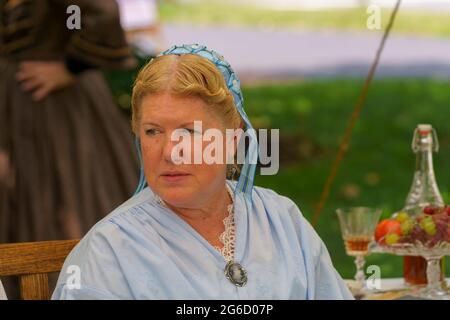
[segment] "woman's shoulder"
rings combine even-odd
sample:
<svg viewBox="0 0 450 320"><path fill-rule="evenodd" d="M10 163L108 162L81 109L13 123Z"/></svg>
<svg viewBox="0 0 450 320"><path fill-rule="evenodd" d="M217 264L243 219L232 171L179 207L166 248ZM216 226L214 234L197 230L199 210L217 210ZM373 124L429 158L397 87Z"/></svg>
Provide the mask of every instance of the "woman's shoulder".
<svg viewBox="0 0 450 320"><path fill-rule="evenodd" d="M298 234L302 233L302 234L310 236L314 238L314 240L318 240L318 236L309 222L302 212L297 203L287 196L279 194L279 193L269 188L254 186L253 197L253 201L258 201L263 204L264 210L265 213L273 218L279 219L292 225Z"/></svg>
<svg viewBox="0 0 450 320"><path fill-rule="evenodd" d="M147 187L137 194L134 195L130 198L120 205L104 218L103 220L109 221L117 217L133 210L140 207L144 204L150 202L153 197L153 192Z"/></svg>
<svg viewBox="0 0 450 320"><path fill-rule="evenodd" d="M121 297L120 293L115 293L113 289L108 287L108 283L112 283L126 293L126 282L121 276L126 259L128 264L133 262L129 252L135 252L141 243L145 243L146 247L151 247L152 252L158 255L158 250L149 228L143 225L137 212L152 199L152 192L147 188L123 203L91 228L70 253L66 259L58 280L58 289L54 297L58 298L63 295L64 288L70 280L72 270L75 265L82 275L81 282L83 294L110 297ZM103 281L104 274L109 274L107 281Z"/></svg>
<svg viewBox="0 0 450 320"><path fill-rule="evenodd" d="M282 195L271 189L257 186L253 188L256 195L264 205L264 213L273 221L278 221L282 223L277 224L283 227L282 228L283 232L294 234L295 236L301 244L303 248L307 247L307 250L313 259L314 260L322 253L323 247L323 242L308 220L304 215L296 203L289 197Z"/></svg>
<svg viewBox="0 0 450 320"><path fill-rule="evenodd" d="M274 215L278 215L282 218L294 219L297 224L299 220L304 218L299 208L295 202L290 198L284 195L280 194L274 190L266 187L258 186L254 185L252 189L251 197L253 206L256 206L256 208L262 208L265 210L255 210L263 214ZM231 188L235 189L237 185L237 182L228 180L228 183Z"/></svg>
<svg viewBox="0 0 450 320"><path fill-rule="evenodd" d="M280 204L285 204L289 206L296 206L294 202L289 198L286 196L280 194L272 189L266 187L258 186L254 185L252 189L252 199L259 198L266 200L278 202ZM227 181L232 189L235 189L237 185L237 181L233 181L227 180Z"/></svg>
<svg viewBox="0 0 450 320"><path fill-rule="evenodd" d="M264 187L258 186L253 186L253 197L257 196L260 199L266 203L271 203L275 205L284 209L297 211L301 214L299 209L296 203L292 199L287 196L280 194L272 189Z"/></svg>
<svg viewBox="0 0 450 320"><path fill-rule="evenodd" d="M96 249L96 248L101 249L101 247L109 247L114 242L124 237L133 237L134 235L130 234L128 230L135 230L140 221L136 217L136 212L140 210L144 206L151 201L153 193L147 187L138 194L133 196L115 209L101 220L94 225L80 241L80 242L74 249L70 256L83 253L85 254Z"/></svg>
<svg viewBox="0 0 450 320"><path fill-rule="evenodd" d="M148 187L135 195L134 195L124 202L117 207L111 212L102 219L95 224L91 229L88 234L91 233L110 229L110 226L120 224L120 221L124 220L128 217L132 216L134 212L143 206L151 201L153 194Z"/></svg>

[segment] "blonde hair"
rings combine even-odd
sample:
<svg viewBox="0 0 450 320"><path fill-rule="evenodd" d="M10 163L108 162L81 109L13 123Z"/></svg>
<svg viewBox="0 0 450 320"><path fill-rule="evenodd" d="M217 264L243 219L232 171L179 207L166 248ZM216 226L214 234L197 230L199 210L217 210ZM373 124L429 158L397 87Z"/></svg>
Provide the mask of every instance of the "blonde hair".
<svg viewBox="0 0 450 320"><path fill-rule="evenodd" d="M132 107L132 128L134 133L138 136L140 116L140 108L142 101L145 96L167 92L171 94L182 96L196 96L202 99L223 121L227 128L238 129L242 124L242 120L235 106L233 97L227 87L223 76L220 71L212 62L205 58L194 54L185 54L181 55L166 55L155 58L144 66L140 71L135 81L133 88L131 101Z"/></svg>
<svg viewBox="0 0 450 320"><path fill-rule="evenodd" d="M143 98L149 95L167 92L179 96L196 96L202 99L223 122L227 128L237 129L243 127L243 121L234 103L233 97L231 93L228 89L223 76L219 69L210 61L203 57L192 54L184 54L182 55L166 55L157 57L152 60L143 67L138 74L133 87L131 100L132 108L132 129L135 135L139 136L140 109ZM236 164L228 165L227 176L232 179L234 174L239 174L241 168Z"/></svg>

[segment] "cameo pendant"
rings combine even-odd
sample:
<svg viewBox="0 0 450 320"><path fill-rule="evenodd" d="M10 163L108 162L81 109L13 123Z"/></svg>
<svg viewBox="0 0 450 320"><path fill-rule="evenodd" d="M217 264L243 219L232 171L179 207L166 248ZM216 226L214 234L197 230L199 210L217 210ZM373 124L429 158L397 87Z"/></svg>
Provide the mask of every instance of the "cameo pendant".
<svg viewBox="0 0 450 320"><path fill-rule="evenodd" d="M229 261L226 266L224 271L225 275L229 281L235 285L235 286L242 287L246 284L248 279L246 270L238 263L237 262Z"/></svg>

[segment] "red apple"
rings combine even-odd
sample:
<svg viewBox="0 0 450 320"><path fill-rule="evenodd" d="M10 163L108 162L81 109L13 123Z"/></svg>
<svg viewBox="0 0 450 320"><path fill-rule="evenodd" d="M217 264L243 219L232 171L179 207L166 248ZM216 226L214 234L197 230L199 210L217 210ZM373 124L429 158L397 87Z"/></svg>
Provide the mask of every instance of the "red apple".
<svg viewBox="0 0 450 320"><path fill-rule="evenodd" d="M401 236L401 223L395 219L385 219L378 223L378 224L375 230L375 240L380 243L385 243L385 239L386 235L391 234L396 234L400 236Z"/></svg>

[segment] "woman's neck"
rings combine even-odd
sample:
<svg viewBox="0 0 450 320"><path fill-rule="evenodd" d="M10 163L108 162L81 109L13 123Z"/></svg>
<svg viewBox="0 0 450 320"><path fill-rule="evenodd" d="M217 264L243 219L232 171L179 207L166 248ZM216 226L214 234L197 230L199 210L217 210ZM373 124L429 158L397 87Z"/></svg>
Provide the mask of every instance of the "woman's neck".
<svg viewBox="0 0 450 320"><path fill-rule="evenodd" d="M195 230L207 241L213 246L219 248L223 248L224 244L220 240L220 236L225 230L224 219L229 215L228 206L233 203L233 199L225 187L210 204L197 209L185 208L173 208L169 206L175 213Z"/></svg>
<svg viewBox="0 0 450 320"><path fill-rule="evenodd" d="M228 216L228 207L233 201L228 192L226 186L222 191L218 193L216 197L212 198L207 204L201 207L197 208L190 208L174 207L168 204L166 205L179 216L190 224L199 224L208 223L212 221L222 221L224 217Z"/></svg>

